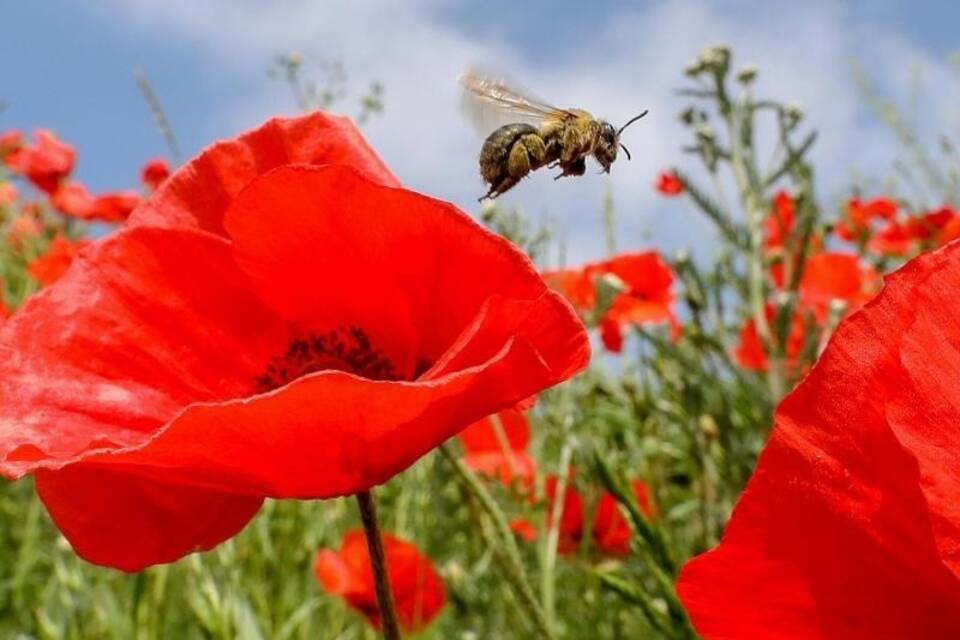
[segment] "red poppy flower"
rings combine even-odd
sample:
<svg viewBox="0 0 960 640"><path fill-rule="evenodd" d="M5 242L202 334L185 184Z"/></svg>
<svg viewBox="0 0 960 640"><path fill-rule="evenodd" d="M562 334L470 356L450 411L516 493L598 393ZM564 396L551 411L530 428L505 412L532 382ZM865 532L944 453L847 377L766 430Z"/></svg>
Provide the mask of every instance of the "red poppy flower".
<svg viewBox="0 0 960 640"><path fill-rule="evenodd" d="M384 552L399 625L406 631L415 631L426 626L440 613L446 602L445 587L429 558L421 554L414 545L388 534L383 534ZM316 557L315 574L322 588L329 593L343 598L347 604L362 613L375 628L380 628L381 622L376 598L374 578L366 541L363 531L355 530L347 533L344 537L339 551L321 550Z"/></svg>
<svg viewBox="0 0 960 640"><path fill-rule="evenodd" d="M7 182L0 182L0 207L7 207L15 203L18 197L18 190L14 184Z"/></svg>
<svg viewBox="0 0 960 640"><path fill-rule="evenodd" d="M5 154L4 160L8 169L13 172L23 175L39 189L49 194L54 193L62 181L72 172L75 160L75 153L72 146L61 141L51 131L40 129L34 132L33 144L16 148Z"/></svg>
<svg viewBox="0 0 960 640"><path fill-rule="evenodd" d="M614 299L598 323L601 328L601 337L607 349L613 352L619 352L623 345L622 325L669 324L674 337L679 333L679 324L673 310L674 295L673 291L674 273L657 252L648 251L621 254L604 261L587 264L580 268L545 273L544 278L568 298L581 312L588 313L594 312L597 301L596 287L598 279L612 275L622 290Z"/></svg>
<svg viewBox="0 0 960 640"><path fill-rule="evenodd" d="M684 189L682 182L676 174L672 172L661 172L655 184L656 190L661 194L668 197L676 196L682 193Z"/></svg>
<svg viewBox="0 0 960 640"><path fill-rule="evenodd" d="M486 476L498 478L505 485L510 486L516 478L528 484L532 481L536 468L536 463L526 450L530 440L530 430L527 418L521 411L509 410L496 414L497 425L493 416L484 418L463 430L459 437L466 453L464 463L473 470Z"/></svg>
<svg viewBox="0 0 960 640"><path fill-rule="evenodd" d="M795 225L795 217L796 203L790 194L784 190L780 190L774 196L771 210L764 222L764 242L767 252L773 252L785 248L787 242L793 232Z"/></svg>
<svg viewBox="0 0 960 640"><path fill-rule="evenodd" d="M224 170L232 165L256 175L241 158L274 158L282 140L259 131L211 149L173 176L138 210L156 222L221 228L226 237L186 227L128 226L83 251L65 277L33 297L0 331L0 343L7 354L0 366L0 442L0 472L15 478L34 471L40 498L79 554L92 562L132 570L212 547L235 533L254 515L264 496L311 499L353 494L384 482L477 419L512 406L586 367L590 349L582 324L564 299L548 289L524 253L452 206L402 189L377 184L349 166L287 166L253 178L242 190ZM318 115L291 121L271 121L263 130L304 132L303 146L359 162L370 149L340 149L360 136L321 143L309 137L325 130L302 125L329 119ZM184 208L189 202L201 208L194 216Z"/></svg>
<svg viewBox="0 0 960 640"><path fill-rule="evenodd" d="M124 221L141 201L140 193L130 190L105 193L98 196L92 196L83 184L73 181L61 185L51 197L51 204L62 213L83 220L95 220L104 222L115 223Z"/></svg>
<svg viewBox="0 0 960 640"><path fill-rule="evenodd" d="M558 525L558 553L563 554L575 553L578 548L583 534L585 516L582 498L573 486L571 480L565 484L564 501ZM545 490L547 498L547 517L552 519L559 482L558 476L548 476L545 483Z"/></svg>
<svg viewBox="0 0 960 640"><path fill-rule="evenodd" d="M869 234L872 221L877 219L884 220L892 220L896 217L898 210L898 203L890 198L881 197L866 201L862 201L858 198L854 198L848 201L844 217L836 225L835 232L841 239L852 242L861 240Z"/></svg>
<svg viewBox="0 0 960 640"><path fill-rule="evenodd" d="M510 529L522 540L528 543L532 542L536 539L537 533L535 526L528 520L523 518L518 518L510 523Z"/></svg>
<svg viewBox="0 0 960 640"><path fill-rule="evenodd" d="M609 492L604 492L599 500L593 521L592 534L595 547L602 553L610 555L625 555L629 553L629 541L632 534L630 527L620 510L616 500ZM585 513L582 498L569 482L566 487L564 503L558 528L558 553L563 554L574 553L580 545L584 531ZM656 512L651 503L646 485L638 480L631 483L635 498L642 512L649 517L654 517ZM557 476L549 476L546 481L547 509L548 518L552 516L558 483Z"/></svg>
<svg viewBox="0 0 960 640"><path fill-rule="evenodd" d="M571 268L544 272L543 277L549 285L559 292L578 310L584 312L591 312L596 303L596 286L593 280L593 274L588 271L588 267L582 268Z"/></svg>
<svg viewBox="0 0 960 640"><path fill-rule="evenodd" d="M151 192L157 189L170 175L170 168L165 159L161 157L157 157L150 160L145 163L141 171L141 181L146 188Z"/></svg>
<svg viewBox="0 0 960 640"><path fill-rule="evenodd" d="M13 129L0 132L0 157L1 157L12 151L16 150L23 146L23 134L18 130Z"/></svg>
<svg viewBox="0 0 960 640"><path fill-rule="evenodd" d="M597 506L593 528L594 543L600 552L611 555L622 556L628 555L630 550L629 544L632 534L631 528L612 494L604 492ZM649 518L654 517L656 512L651 503L647 486L642 481L636 480L631 483L640 511Z"/></svg>
<svg viewBox="0 0 960 640"><path fill-rule="evenodd" d="M20 208L20 213L11 220L7 227L5 237L7 243L12 247L20 250L25 240L39 237L43 231L43 226L34 208L30 206L33 203L26 203Z"/></svg>
<svg viewBox="0 0 960 640"><path fill-rule="evenodd" d="M951 245L939 251L919 256L890 277L878 297L840 325L814 369L778 409L773 434L716 550L695 559L683 569L677 590L703 638L774 639L844 638L853 640L883 638L939 639L960 637L960 447L960 299L954 294L960 286L960 246Z"/></svg>
<svg viewBox="0 0 960 640"><path fill-rule="evenodd" d="M62 236L58 236L51 241L45 253L39 257L34 259L28 263L28 272L36 281L45 286L52 284L63 276L80 250L90 243L86 240L71 240Z"/></svg>
<svg viewBox="0 0 960 640"><path fill-rule="evenodd" d="M894 257L900 257L909 255L915 252L918 245L918 239L910 225L895 221L891 221L884 226L871 236L867 244L868 251L875 255Z"/></svg>
<svg viewBox="0 0 960 640"><path fill-rule="evenodd" d="M837 252L825 252L815 255L807 260L798 290L801 303L812 310L820 322L824 322L828 315L830 303L834 300L843 301L847 306L847 312L855 310L874 295L879 286L879 276L872 267L862 265L857 255Z"/></svg>
<svg viewBox="0 0 960 640"><path fill-rule="evenodd" d="M762 371L767 371L769 366L768 355L764 347L753 318L748 318L742 327L739 336L739 342L733 352L734 358L740 366L747 370ZM784 349L787 367L795 370L806 343L807 337L807 327L802 310L797 309L794 313ZM772 324L775 320L776 312L773 305L767 304L765 311L768 322Z"/></svg>

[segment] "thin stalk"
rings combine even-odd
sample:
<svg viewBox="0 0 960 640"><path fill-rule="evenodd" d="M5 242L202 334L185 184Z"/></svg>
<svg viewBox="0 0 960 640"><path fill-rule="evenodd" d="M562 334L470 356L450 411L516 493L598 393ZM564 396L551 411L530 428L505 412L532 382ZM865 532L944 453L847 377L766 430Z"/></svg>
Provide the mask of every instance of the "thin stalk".
<svg viewBox="0 0 960 640"><path fill-rule="evenodd" d="M555 618L555 571L559 540L559 526L565 503L569 472L572 456L572 449L566 442L561 449L558 474L558 480L554 497L553 507L547 515L548 522L546 540L544 550L544 558L541 589L541 598L548 628L553 629Z"/></svg>
<svg viewBox="0 0 960 640"><path fill-rule="evenodd" d="M379 609L384 640L400 640L401 637L397 620L389 579L388 569L381 536L376 514L376 509L373 497L370 491L364 491L356 494L357 500L366 536L367 544L374 576L376 596Z"/></svg>
<svg viewBox="0 0 960 640"><path fill-rule="evenodd" d="M463 462L451 448L449 444L444 444L438 449L452 466L463 488L474 497L493 525L497 540L499 554L502 558L506 569L506 575L518 598L543 640L556 640L547 623L544 613L527 579L516 540L503 512L481 481Z"/></svg>

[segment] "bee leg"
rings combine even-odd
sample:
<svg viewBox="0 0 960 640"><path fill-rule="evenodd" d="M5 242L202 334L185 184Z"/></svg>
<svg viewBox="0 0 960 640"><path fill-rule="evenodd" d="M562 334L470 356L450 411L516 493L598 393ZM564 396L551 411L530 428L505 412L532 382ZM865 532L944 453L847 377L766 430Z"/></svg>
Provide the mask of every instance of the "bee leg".
<svg viewBox="0 0 960 640"><path fill-rule="evenodd" d="M542 138L536 134L529 134L522 137L520 141L527 152L528 157L531 161L531 168L535 169L541 167L547 159L547 148Z"/></svg>
<svg viewBox="0 0 960 640"><path fill-rule="evenodd" d="M553 179L557 180L567 176L582 176L586 171L586 162L585 158L581 156L581 157L569 163L561 164L562 168L562 172Z"/></svg>
<svg viewBox="0 0 960 640"><path fill-rule="evenodd" d="M521 141L513 145L510 151L507 162L507 172L510 177L518 181L527 175L531 169L530 155L526 147Z"/></svg>
<svg viewBox="0 0 960 640"><path fill-rule="evenodd" d="M570 164L583 155L582 150L584 146L583 136L573 127L568 127L563 134L563 142L560 160L562 165L565 166Z"/></svg>

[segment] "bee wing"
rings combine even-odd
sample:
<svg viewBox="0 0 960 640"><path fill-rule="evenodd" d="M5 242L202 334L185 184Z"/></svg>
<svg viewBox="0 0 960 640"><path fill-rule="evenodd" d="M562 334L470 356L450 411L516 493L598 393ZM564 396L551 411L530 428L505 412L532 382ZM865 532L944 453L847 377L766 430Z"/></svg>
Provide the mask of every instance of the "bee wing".
<svg viewBox="0 0 960 640"><path fill-rule="evenodd" d="M538 99L500 79L471 70L461 75L460 83L463 88L463 108L482 134L486 134L498 126L509 123L522 122L537 125L549 120L565 120L576 116L572 112L551 105Z"/></svg>

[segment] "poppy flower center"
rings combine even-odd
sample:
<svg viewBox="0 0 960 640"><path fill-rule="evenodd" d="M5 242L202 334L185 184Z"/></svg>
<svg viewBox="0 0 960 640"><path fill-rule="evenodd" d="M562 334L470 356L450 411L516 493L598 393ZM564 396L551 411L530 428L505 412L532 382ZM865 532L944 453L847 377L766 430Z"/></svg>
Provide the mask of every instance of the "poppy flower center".
<svg viewBox="0 0 960 640"><path fill-rule="evenodd" d="M393 362L373 346L367 333L355 325L331 330L310 332L291 341L285 353L272 357L263 374L256 379L256 386L260 392L265 392L285 385L305 375L326 370L333 370L349 372L374 380L394 380L398 378Z"/></svg>

